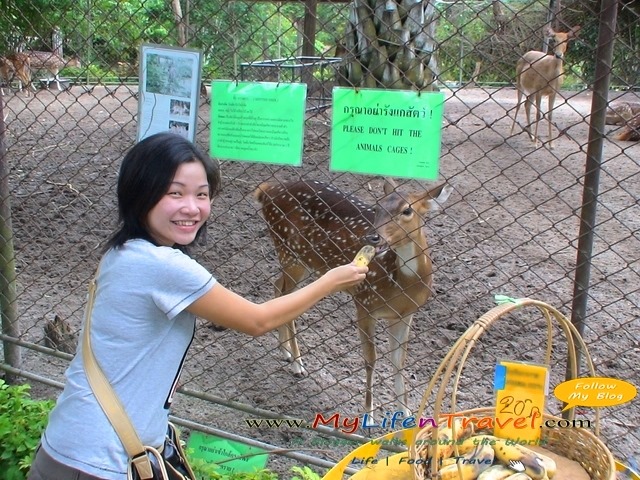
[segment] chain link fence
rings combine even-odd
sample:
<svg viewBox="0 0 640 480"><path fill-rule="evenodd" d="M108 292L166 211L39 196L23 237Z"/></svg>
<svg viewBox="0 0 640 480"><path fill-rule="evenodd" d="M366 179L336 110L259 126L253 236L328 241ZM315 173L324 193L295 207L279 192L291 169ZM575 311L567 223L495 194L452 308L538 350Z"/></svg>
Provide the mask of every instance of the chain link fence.
<svg viewBox="0 0 640 480"><path fill-rule="evenodd" d="M211 125L209 84L214 79L304 81L310 84L302 167L290 167L221 160L224 188L214 202L206 243L194 253L223 285L257 302L272 298L278 271L277 257L252 192L264 181L304 178L326 181L373 204L382 194L381 179L330 171L331 87L344 84L380 88L437 88L445 93L440 175L455 190L442 211L433 213L425 223L434 271L434 296L414 315L403 376L409 391L409 406L416 410L433 372L465 328L494 305L495 294L547 301L579 323L598 373L640 385L640 236L640 145L617 139L640 108L637 90L640 59L640 11L634 3L579 1L509 1L325 2L163 2L155 0L59 2L48 4L8 1L0 14L2 54L41 52L56 53L46 62L32 62L31 89L8 67L3 72L2 114L4 119L6 154L2 161L4 235L3 346L5 375L30 381L35 395L56 397L80 330L87 288L105 241L116 225L115 186L119 162L136 139L138 54L141 42L200 48L204 61L196 143L208 149ZM364 361L351 300L341 293L325 300L298 321L298 335L307 376L295 376L279 349L275 333L253 338L200 322L172 413L186 426L270 448L301 449L272 457L270 466L285 469L292 463L308 462L325 468L366 437L383 434L383 420L397 410L393 390L394 377L385 325L378 324L374 400L376 426L349 437L328 428L297 428L295 420L313 421L317 414L353 419L363 415L365 387ZM457 408L489 407L493 401L493 367L499 359L540 361L547 324L532 312L521 312L500 323L479 341L460 381ZM516 62L528 50L554 51L546 27L564 33L580 25L563 56L564 82L555 99L550 139L545 115L540 121L538 146L529 138L523 107L514 125ZM604 409L599 432L615 457L630 464L638 460L638 400ZM558 332L554 339L552 386L564 380L567 342ZM420 182L399 178L399 192L424 191ZM610 106L607 115L592 108L600 97ZM577 418L593 419L593 408L579 407ZM601 17L612 6L618 11L612 22ZM550 394L550 410L557 415L561 407ZM16 295L6 283L16 271ZM265 422L285 416L291 423ZM602 43L608 29L613 41Z"/></svg>

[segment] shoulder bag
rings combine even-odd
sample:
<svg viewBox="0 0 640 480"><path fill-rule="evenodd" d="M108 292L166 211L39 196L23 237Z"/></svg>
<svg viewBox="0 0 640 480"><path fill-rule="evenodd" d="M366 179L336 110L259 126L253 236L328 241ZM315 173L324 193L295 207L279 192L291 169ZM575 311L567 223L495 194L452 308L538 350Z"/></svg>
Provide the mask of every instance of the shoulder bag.
<svg viewBox="0 0 640 480"><path fill-rule="evenodd" d="M105 376L94 355L91 347L90 332L91 317L96 293L98 273L89 284L88 301L85 312L85 322L82 343L84 366L89 383L98 402L112 424L124 447L129 457L127 479L132 480L195 480L195 476L187 461L178 433L174 425L170 423L164 444L160 449L143 445L134 428L120 400Z"/></svg>

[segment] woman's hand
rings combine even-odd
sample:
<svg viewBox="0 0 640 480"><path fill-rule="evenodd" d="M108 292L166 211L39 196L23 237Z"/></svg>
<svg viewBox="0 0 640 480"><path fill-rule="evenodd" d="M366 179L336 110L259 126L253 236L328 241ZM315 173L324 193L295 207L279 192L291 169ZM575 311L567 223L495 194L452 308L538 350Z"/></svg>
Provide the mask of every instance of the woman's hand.
<svg viewBox="0 0 640 480"><path fill-rule="evenodd" d="M329 282L332 288L331 292L333 293L353 287L359 284L364 280L369 269L365 266L356 266L354 262L349 264L337 267L327 272L324 276Z"/></svg>

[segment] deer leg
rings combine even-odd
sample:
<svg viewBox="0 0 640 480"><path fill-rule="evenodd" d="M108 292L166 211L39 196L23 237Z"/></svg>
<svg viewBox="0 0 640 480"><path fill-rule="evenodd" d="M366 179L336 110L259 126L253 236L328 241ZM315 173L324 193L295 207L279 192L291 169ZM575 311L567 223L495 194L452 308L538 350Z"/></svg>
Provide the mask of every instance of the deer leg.
<svg viewBox="0 0 640 480"><path fill-rule="evenodd" d="M534 140L534 137L532 135L531 127L530 114L532 103L531 96L526 96L525 103L526 125L524 130L527 132L531 140Z"/></svg>
<svg viewBox="0 0 640 480"><path fill-rule="evenodd" d="M306 372L303 365L296 335L295 320L278 328L279 345L284 354L286 359L291 362L294 375L299 376L304 376ZM295 265L284 270L281 276L275 281L275 297L286 295L295 289L296 285L306 277L305 269L301 266Z"/></svg>
<svg viewBox="0 0 640 480"><path fill-rule="evenodd" d="M522 92L518 87L517 92L517 101L516 108L512 125L510 133L512 136L517 122L517 117L521 104L522 96Z"/></svg>
<svg viewBox="0 0 640 480"><path fill-rule="evenodd" d="M536 147L540 146L539 145L538 128L541 118L542 111L541 108L542 95L537 93L535 98L536 104L536 121L534 131L534 142Z"/></svg>
<svg viewBox="0 0 640 480"><path fill-rule="evenodd" d="M365 362L366 386L365 399L365 411L371 415L373 412L373 377L376 359L375 334L376 320L366 312L362 311L358 307L358 319L359 335L363 351L363 355Z"/></svg>
<svg viewBox="0 0 640 480"><path fill-rule="evenodd" d="M406 359L409 334L412 320L412 315L398 319L389 324L389 329L388 333L391 358L391 362L393 366L394 382L394 388L397 402L399 407L406 417L410 416L410 411L408 407L408 398L403 375L404 366Z"/></svg>
<svg viewBox="0 0 640 480"><path fill-rule="evenodd" d="M553 150L552 125L552 115L555 98L556 94L554 90L553 92L549 94L548 101L548 126L549 148Z"/></svg>

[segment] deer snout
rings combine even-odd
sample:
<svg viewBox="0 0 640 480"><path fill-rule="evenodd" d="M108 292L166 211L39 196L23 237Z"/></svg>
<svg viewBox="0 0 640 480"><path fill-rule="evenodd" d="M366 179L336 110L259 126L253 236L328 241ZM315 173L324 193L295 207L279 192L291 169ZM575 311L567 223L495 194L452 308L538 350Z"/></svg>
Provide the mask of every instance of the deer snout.
<svg viewBox="0 0 640 480"><path fill-rule="evenodd" d="M382 243L382 237L376 232L372 232L374 233L367 234L364 238L364 242L369 245L376 246L377 246Z"/></svg>
<svg viewBox="0 0 640 480"><path fill-rule="evenodd" d="M364 243L371 246L375 247L376 251L376 255L380 254L385 251L389 248L387 241L377 232L372 232L364 237Z"/></svg>

